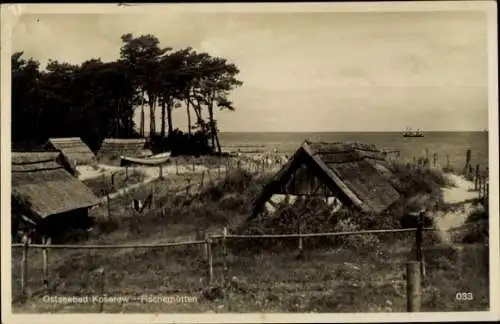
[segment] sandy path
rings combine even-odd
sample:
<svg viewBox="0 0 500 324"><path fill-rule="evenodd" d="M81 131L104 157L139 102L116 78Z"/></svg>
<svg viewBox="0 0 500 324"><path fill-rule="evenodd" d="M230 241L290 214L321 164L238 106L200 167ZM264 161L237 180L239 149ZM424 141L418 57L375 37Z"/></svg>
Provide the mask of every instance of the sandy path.
<svg viewBox="0 0 500 324"><path fill-rule="evenodd" d="M142 182L136 183L120 189L118 191L114 192L109 195L110 199L113 199L122 195L134 189L138 188L159 178L160 174L159 167L152 167L138 166L134 168L137 171L142 173L145 177ZM194 174L203 172L209 170L206 166L198 165L194 168L191 166L177 166L168 165L163 167L163 176L167 178L169 174ZM107 197L102 197L100 202L105 202ZM223 172L225 168L221 168L221 172ZM121 169L118 166L117 169ZM108 171L111 173L113 171Z"/></svg>
<svg viewBox="0 0 500 324"><path fill-rule="evenodd" d="M477 198L478 196L478 192L474 191L474 183L463 178L463 177L453 174L447 174L447 176L451 182L455 184L455 187L445 188L442 190L443 194L443 200L447 203L453 204L458 203Z"/></svg>
<svg viewBox="0 0 500 324"><path fill-rule="evenodd" d="M447 174L447 176L454 185L454 186L442 189L443 197L443 202L450 204L456 204L457 208L455 210L447 212L441 212L434 217L434 224L440 231L442 239L446 243L452 243L450 230L461 226L465 224L468 217L476 208L469 201L478 197L478 191L472 191L474 188L474 183L454 174Z"/></svg>
<svg viewBox="0 0 500 324"><path fill-rule="evenodd" d="M78 179L81 180L91 179L105 175L108 175L112 173L121 169L121 167L116 166L106 165L100 164L96 169L90 166L78 166L76 167L78 172L79 172Z"/></svg>

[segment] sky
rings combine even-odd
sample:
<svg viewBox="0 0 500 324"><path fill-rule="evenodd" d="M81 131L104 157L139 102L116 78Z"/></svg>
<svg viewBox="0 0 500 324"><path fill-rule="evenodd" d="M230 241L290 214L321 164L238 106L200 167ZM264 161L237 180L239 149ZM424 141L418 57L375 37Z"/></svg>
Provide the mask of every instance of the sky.
<svg viewBox="0 0 500 324"><path fill-rule="evenodd" d="M488 34L486 13L479 11L402 12L372 12L216 13L166 12L159 10L149 14L48 14L24 15L19 18L12 35L14 51L24 51L26 57L33 57L45 65L49 58L74 63L80 63L91 58L100 58L105 61L117 59L121 43L120 36L124 33L157 35L162 45L177 48L190 46L197 50L224 57L238 66L240 70L238 77L245 84L230 95L237 111L222 111L216 115L221 131L286 132L330 131L400 131L410 127L429 131L466 130L482 130L488 128ZM175 125L184 130L186 124L185 111L180 109L174 112Z"/></svg>

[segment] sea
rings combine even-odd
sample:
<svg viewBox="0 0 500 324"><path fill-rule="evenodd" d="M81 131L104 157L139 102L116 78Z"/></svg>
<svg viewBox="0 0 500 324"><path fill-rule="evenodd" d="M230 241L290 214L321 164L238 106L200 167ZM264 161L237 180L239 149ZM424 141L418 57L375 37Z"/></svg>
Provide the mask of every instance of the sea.
<svg viewBox="0 0 500 324"><path fill-rule="evenodd" d="M479 164L481 169L485 169L488 165L488 131L479 132L426 132L424 137L403 137L401 132L313 132L307 133L267 132L244 133L238 132L222 132L219 137L224 151L259 152L271 152L276 149L281 154L291 154L300 147L304 140L331 142L345 141L350 142L361 142L375 145L378 147L399 150L400 154L399 160L411 162L413 158L424 157L427 151L432 161L433 154L437 153L437 163L445 167L448 162L456 170L461 170L465 164L467 150L471 149L471 165Z"/></svg>

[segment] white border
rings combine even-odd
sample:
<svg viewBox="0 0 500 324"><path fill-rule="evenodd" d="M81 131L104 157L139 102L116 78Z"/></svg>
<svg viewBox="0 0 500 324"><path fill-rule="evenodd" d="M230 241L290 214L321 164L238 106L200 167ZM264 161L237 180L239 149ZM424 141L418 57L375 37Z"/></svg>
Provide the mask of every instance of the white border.
<svg viewBox="0 0 500 324"><path fill-rule="evenodd" d="M500 304L499 291L500 282L499 269L499 235L500 224L498 214L499 180L498 159L499 154L498 139L498 89L497 14L495 1L429 1L423 2L331 3L281 3L217 4L200 3L194 4L135 4L128 6L118 6L114 4L56 4L2 5L1 18L2 27L1 32L1 145L1 204L2 208L1 227L3 231L1 267L2 295L2 323L22 322L52 323L59 321L77 323L99 322L112 323L170 323L174 322L233 323L241 322L258 323L338 322L404 322L427 321L431 322L474 321L491 321L500 319L499 308ZM32 314L28 315L12 314L11 305L11 289L10 216L10 171L10 102L11 82L10 73L11 35L17 19L21 14L46 13L76 14L87 13L116 14L141 14L152 11L164 10L179 12L304 12L356 12L379 11L460 11L479 10L487 12L489 21L488 39L489 45L489 147L490 192L490 301L490 312L448 312L414 313L297 314L293 313L277 314L125 314L120 315L104 314Z"/></svg>

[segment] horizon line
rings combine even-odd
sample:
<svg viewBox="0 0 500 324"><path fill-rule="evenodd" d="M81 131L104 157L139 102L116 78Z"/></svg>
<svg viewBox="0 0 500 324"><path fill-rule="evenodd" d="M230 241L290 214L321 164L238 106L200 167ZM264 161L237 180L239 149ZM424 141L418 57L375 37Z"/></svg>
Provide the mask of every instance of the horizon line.
<svg viewBox="0 0 500 324"><path fill-rule="evenodd" d="M227 131L222 131L221 129L220 133L402 133L405 131L401 131L371 130L368 131L364 130L338 131L332 130L316 131L318 130L304 131L233 131L235 130ZM424 133L451 132L480 132L480 133L490 131L487 129L483 129L481 130L431 130L423 131Z"/></svg>

